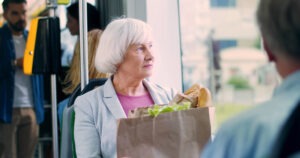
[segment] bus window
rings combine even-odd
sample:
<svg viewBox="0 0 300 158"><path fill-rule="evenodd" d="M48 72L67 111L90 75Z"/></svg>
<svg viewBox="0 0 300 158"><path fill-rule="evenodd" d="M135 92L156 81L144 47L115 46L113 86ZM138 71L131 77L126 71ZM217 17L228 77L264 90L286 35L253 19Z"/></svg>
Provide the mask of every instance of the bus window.
<svg viewBox="0 0 300 158"><path fill-rule="evenodd" d="M179 1L181 35L182 47L183 83L184 91L194 83L199 83L209 88L213 94L214 103L216 107L216 125L219 126L223 121L241 111L252 107L256 104L270 98L274 87L278 83L274 66L268 63L266 55L261 46L261 40L255 20L255 14L257 1L229 0L187 0L183 1Z"/></svg>

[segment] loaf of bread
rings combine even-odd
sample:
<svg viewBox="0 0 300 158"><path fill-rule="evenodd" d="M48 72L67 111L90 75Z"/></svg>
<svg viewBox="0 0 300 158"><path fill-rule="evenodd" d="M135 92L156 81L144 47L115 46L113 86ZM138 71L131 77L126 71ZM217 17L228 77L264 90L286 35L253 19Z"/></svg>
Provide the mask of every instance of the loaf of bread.
<svg viewBox="0 0 300 158"><path fill-rule="evenodd" d="M189 102L191 103L191 107L201 107L210 106L211 104L211 95L209 90L208 89L197 84L195 84L187 90L182 94L182 93L177 94L172 100L170 103L170 105L175 104L180 104L184 102Z"/></svg>

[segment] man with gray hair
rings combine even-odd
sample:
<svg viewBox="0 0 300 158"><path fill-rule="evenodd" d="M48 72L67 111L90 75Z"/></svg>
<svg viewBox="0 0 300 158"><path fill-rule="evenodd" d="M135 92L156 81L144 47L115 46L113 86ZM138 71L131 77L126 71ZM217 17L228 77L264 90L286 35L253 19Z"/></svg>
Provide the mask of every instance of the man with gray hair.
<svg viewBox="0 0 300 158"><path fill-rule="evenodd" d="M277 138L280 134L281 129L295 108L300 99L300 17L300 0L260 0L257 12L257 19L262 36L264 45L269 61L274 63L279 74L283 80L280 86L275 89L272 99L261 104L227 121L218 131L214 140L206 146L201 156L203 158L261 158L272 157L272 150Z"/></svg>
<svg viewBox="0 0 300 158"><path fill-rule="evenodd" d="M28 32L25 30L27 22L27 17L26 13L27 9L27 4L26 0L4 0L2 4L3 10L4 11L3 15L6 21L6 23L0 29L0 153L0 157L9 158L14 158L18 157L27 158L33 158L35 147L38 141L39 128L38 124L42 122L44 118L43 98L43 77L40 75L34 75L28 76L23 73L23 58Z"/></svg>

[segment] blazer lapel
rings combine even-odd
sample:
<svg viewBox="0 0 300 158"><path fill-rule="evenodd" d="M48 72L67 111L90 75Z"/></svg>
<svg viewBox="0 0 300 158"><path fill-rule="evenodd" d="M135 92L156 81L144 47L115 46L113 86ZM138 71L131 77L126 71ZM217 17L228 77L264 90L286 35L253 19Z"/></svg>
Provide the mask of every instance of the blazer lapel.
<svg viewBox="0 0 300 158"><path fill-rule="evenodd" d="M169 102L172 98L169 98L166 93L161 92L163 91L157 90L157 89L153 84L145 79L144 81L143 79L143 83L147 88L155 104L159 104L160 105L164 104L168 104Z"/></svg>
<svg viewBox="0 0 300 158"><path fill-rule="evenodd" d="M127 117L120 103L113 86L111 78L110 77L104 85L104 96L103 100L105 105L116 119L122 118L126 118Z"/></svg>

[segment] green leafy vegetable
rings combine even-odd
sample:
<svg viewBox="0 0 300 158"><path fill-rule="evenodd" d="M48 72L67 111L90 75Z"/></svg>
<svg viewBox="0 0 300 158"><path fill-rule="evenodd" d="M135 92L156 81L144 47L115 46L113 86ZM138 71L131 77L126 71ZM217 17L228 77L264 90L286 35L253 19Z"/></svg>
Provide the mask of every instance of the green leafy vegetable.
<svg viewBox="0 0 300 158"><path fill-rule="evenodd" d="M189 109L191 105L192 104L188 102L184 102L182 105L176 104L172 105L168 105L162 106L156 105L152 106L154 107L148 108L148 113L150 116L154 116L155 117L162 113L171 112L185 110Z"/></svg>

